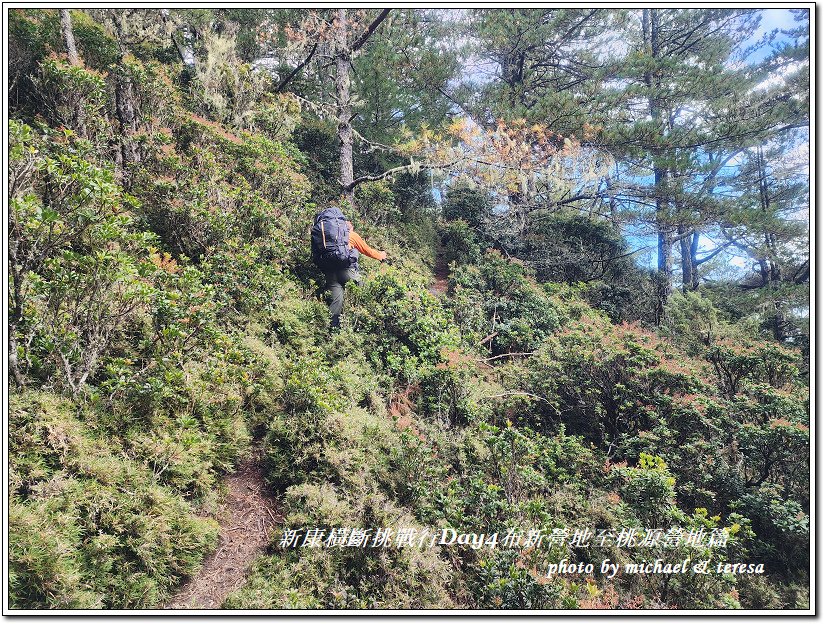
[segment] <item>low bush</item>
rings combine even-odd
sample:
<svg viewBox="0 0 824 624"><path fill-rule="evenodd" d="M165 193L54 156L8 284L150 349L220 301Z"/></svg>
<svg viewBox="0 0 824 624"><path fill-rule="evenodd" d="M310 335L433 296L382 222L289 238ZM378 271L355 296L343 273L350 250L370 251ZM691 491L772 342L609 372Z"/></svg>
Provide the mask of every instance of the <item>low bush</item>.
<svg viewBox="0 0 824 624"><path fill-rule="evenodd" d="M11 608L149 608L157 606L182 578L195 572L217 541L217 525L213 520L200 517L180 495L158 483L156 474L121 450L111 448L79 419L75 407L68 400L37 391L14 395L10 402L10 520L9 587Z"/></svg>

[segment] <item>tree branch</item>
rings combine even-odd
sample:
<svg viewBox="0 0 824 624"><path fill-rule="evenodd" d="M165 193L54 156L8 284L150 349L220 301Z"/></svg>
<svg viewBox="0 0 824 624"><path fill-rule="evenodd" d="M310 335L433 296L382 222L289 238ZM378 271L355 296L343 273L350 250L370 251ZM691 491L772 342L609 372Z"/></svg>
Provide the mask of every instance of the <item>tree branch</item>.
<svg viewBox="0 0 824 624"><path fill-rule="evenodd" d="M308 64L314 55L320 42L316 41L306 58L287 76L283 79L276 89L275 93L281 93L288 83Z"/></svg>
<svg viewBox="0 0 824 624"><path fill-rule="evenodd" d="M710 260L731 245L736 244L737 240L735 241L729 241L723 244L707 256L704 257L695 261L696 266L700 265Z"/></svg>
<svg viewBox="0 0 824 624"><path fill-rule="evenodd" d="M384 20L392 9L382 9L381 13L374 20L363 34L351 47L351 52L353 53L361 48L376 29Z"/></svg>
<svg viewBox="0 0 824 624"><path fill-rule="evenodd" d="M439 93L445 97L456 106L465 114L471 118L471 113L466 109L464 105L447 92L440 86L436 85L436 89Z"/></svg>
<svg viewBox="0 0 824 624"><path fill-rule="evenodd" d="M537 352L533 351L534 352L509 352L501 354L487 358L479 358L475 361L483 362L486 363L495 360L506 357L517 357L524 356L522 357L531 356Z"/></svg>
<svg viewBox="0 0 824 624"><path fill-rule="evenodd" d="M580 194L572 197L566 198L559 201L555 202L554 206L562 206L584 200L594 200L602 196L599 194L591 195L593 194Z"/></svg>
<svg viewBox="0 0 824 624"><path fill-rule="evenodd" d="M808 258L794 274L792 280L796 284L801 284L809 278L810 272L810 262Z"/></svg>
<svg viewBox="0 0 824 624"><path fill-rule="evenodd" d="M646 245L648 246L641 247L629 252L624 253L619 255L604 259L599 259L591 260L591 262L596 263L607 263L627 257L634 255L640 252L651 248L653 245Z"/></svg>
<svg viewBox="0 0 824 624"><path fill-rule="evenodd" d="M495 331L490 334L477 343L479 347L480 346L491 340L498 335L499 332Z"/></svg>
<svg viewBox="0 0 824 624"><path fill-rule="evenodd" d="M348 191L354 188L359 184L370 181L377 181L385 179L396 173L402 173L414 170L416 168L423 170L436 169L445 169L458 163L458 159L449 163L444 164L418 163L413 163L392 168L380 174L371 174L360 176L352 181L345 189Z"/></svg>

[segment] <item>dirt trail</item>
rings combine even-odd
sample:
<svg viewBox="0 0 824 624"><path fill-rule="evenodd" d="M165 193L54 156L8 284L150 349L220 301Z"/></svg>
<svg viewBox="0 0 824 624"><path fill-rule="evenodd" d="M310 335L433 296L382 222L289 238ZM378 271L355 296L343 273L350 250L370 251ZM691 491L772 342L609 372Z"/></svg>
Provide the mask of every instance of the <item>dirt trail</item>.
<svg viewBox="0 0 824 624"><path fill-rule="evenodd" d="M166 605L165 609L218 609L229 594L242 585L252 561L268 544L273 530L282 520L275 501L265 484L259 455L255 453L254 457L241 465L236 472L227 478L228 494L217 516L220 527L218 550L204 560L203 566L196 576L190 579Z"/></svg>
<svg viewBox="0 0 824 624"><path fill-rule="evenodd" d="M439 246L437 251L435 267L434 268L434 279L432 283L429 287L429 292L436 296L440 296L446 293L448 289L448 283L449 269L445 259L443 249Z"/></svg>

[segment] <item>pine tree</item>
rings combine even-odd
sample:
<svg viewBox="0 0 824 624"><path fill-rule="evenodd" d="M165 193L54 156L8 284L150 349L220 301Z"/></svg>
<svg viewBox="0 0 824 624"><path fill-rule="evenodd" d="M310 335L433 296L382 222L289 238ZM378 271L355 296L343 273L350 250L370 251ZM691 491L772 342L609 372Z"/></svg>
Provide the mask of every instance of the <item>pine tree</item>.
<svg viewBox="0 0 824 624"><path fill-rule="evenodd" d="M597 125L607 111L599 95L608 67L607 58L624 17L624 12L598 9L543 9L480 9L472 12L466 28L469 41L465 54L475 71L466 81L465 107L470 110L474 119L481 124L494 124L496 119L510 120L520 118L535 123L544 123L560 134L583 136L585 126ZM490 74L495 77L490 81L486 80Z"/></svg>
<svg viewBox="0 0 824 624"><path fill-rule="evenodd" d="M673 246L678 241L687 259L684 265L684 282L693 284L696 276L698 242L701 228L714 204L712 197L718 174L740 150L742 138L762 130L763 118L751 116L752 111L740 103L740 96L755 86L745 66L734 63L733 55L739 45L751 36L759 22L756 11L731 9L648 9L635 12L627 32L630 43L627 56L615 62L615 84L611 88L616 110L603 137L606 145L621 162L619 169L624 181L613 186L613 192L624 205L632 206L632 215L650 224L657 239L657 266L658 300L655 316L659 323L672 288Z"/></svg>

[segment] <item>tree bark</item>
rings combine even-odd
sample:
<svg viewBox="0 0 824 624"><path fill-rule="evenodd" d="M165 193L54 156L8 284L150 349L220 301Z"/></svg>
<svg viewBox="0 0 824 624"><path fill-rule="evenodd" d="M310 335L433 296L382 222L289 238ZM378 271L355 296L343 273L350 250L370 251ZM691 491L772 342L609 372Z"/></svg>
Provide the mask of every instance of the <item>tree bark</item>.
<svg viewBox="0 0 824 624"><path fill-rule="evenodd" d="M74 66L82 67L82 62L77 50L73 33L70 9L60 9L60 15L61 29L65 47L66 47L68 60ZM73 121L74 129L81 138L88 138L85 123L85 111L82 105L76 107L73 113Z"/></svg>
<svg viewBox="0 0 824 624"><path fill-rule="evenodd" d="M656 208L655 219L658 238L657 291L657 302L655 316L657 325L662 321L664 308L671 293L672 237L669 219L668 200L666 196L667 176L668 172L662 161L662 154L660 148L652 147L652 154ZM659 12L654 9L642 9L642 26L645 44L652 59L657 59L660 55L659 28ZM650 68L645 75L645 82L649 91L648 100L649 112L654 124L662 136L666 132L662 121L662 109L657 90L660 84L659 79Z"/></svg>
<svg viewBox="0 0 824 624"><path fill-rule="evenodd" d="M667 170L656 168L654 172L656 190L658 194L656 198L656 228L658 232L657 296L656 323L660 324L663 318L663 312L671 293L672 253L672 237L668 217L668 202L666 198L661 196L662 190L666 186Z"/></svg>
<svg viewBox="0 0 824 624"><path fill-rule="evenodd" d="M353 158L353 134L351 122L352 117L351 96L350 92L351 82L350 72L351 50L348 41L348 23L347 12L346 8L339 8L334 23L335 33L334 37L335 47L336 78L335 82L338 118L338 136L340 144L340 175L339 182L346 200L354 209L354 188L352 183L354 179Z"/></svg>
<svg viewBox="0 0 824 624"><path fill-rule="evenodd" d="M61 28L65 46L67 51L68 59L71 64L77 66L82 65L77 50L73 33L71 17L69 9L60 9L60 14Z"/></svg>
<svg viewBox="0 0 824 624"><path fill-rule="evenodd" d="M699 281L698 268L699 262L697 257L700 233L693 230L690 247L690 256L692 283L692 289L697 289Z"/></svg>
<svg viewBox="0 0 824 624"><path fill-rule="evenodd" d="M115 91L116 109L118 120L120 124L121 171L123 175L123 181L127 180L126 172L129 164L140 160L139 154L131 137L137 128L134 100L134 87L125 64L125 58L128 51L126 47L122 21L123 15L116 15L115 21L120 57L120 66L117 72Z"/></svg>
<svg viewBox="0 0 824 624"><path fill-rule="evenodd" d="M703 261L712 257L714 253L704 259L700 260L697 258L700 233L694 230L689 231L683 226L678 226L678 237L680 245L681 253L682 287L683 292L698 289L699 281L698 267Z"/></svg>
<svg viewBox="0 0 824 624"><path fill-rule="evenodd" d="M683 226L679 226L678 231L681 256L682 286L682 291L685 293L693 288L694 279L693 272L693 257L691 251L691 245L694 234L688 233Z"/></svg>
<svg viewBox="0 0 824 624"><path fill-rule="evenodd" d="M345 201L355 208L354 189L356 185L354 178L353 151L354 130L352 126L351 79L350 68L353 55L360 49L389 13L391 9L383 9L356 41L349 43L350 24L346 8L336 9L336 14L333 24L334 55L336 71L335 87L337 104L338 136L340 144L340 174L339 181Z"/></svg>
<svg viewBox="0 0 824 624"><path fill-rule="evenodd" d="M782 267L778 261L777 238L774 232L766 231L764 235L765 258L759 260L762 283L774 292L780 288L782 279ZM773 297L774 315L769 321L769 325L776 340L783 341L787 338L787 322L786 303L778 292ZM761 208L765 215L769 215L771 210L768 177L765 160L762 149L759 145L757 152L757 160Z"/></svg>

